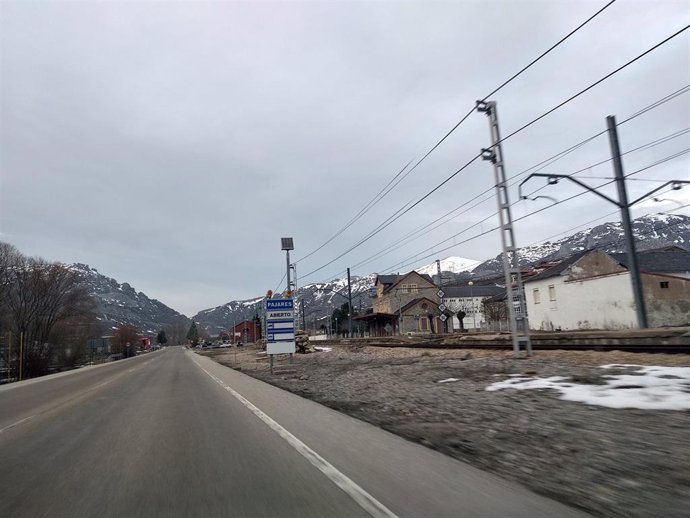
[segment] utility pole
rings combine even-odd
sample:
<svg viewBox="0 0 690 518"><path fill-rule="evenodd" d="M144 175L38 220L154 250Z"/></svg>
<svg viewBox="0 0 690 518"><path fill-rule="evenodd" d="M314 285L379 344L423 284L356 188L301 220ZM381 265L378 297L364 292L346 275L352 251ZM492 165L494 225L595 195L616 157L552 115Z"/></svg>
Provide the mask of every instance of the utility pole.
<svg viewBox="0 0 690 518"><path fill-rule="evenodd" d="M690 184L689 180L673 180L667 181L643 195L632 201L628 201L615 120L615 116L607 116L607 125L614 168L614 180L617 184L618 194L618 201L598 191L598 188L592 187L576 178L570 175L545 173L533 173L520 183L519 192L522 199L528 198L522 195L522 186L533 177L546 177L549 185L557 184L562 179L570 181L620 208L623 229L627 246L628 268L630 274L633 294L639 328L647 328L648 324L642 284L631 220L629 211L632 206L656 193L670 185L672 190L678 190L684 185Z"/></svg>
<svg viewBox="0 0 690 518"><path fill-rule="evenodd" d="M530 356L532 351L527 314L527 310L515 239L508 185L504 165L497 111L496 101L477 101L477 111L486 113L489 118L492 146L481 150L481 155L484 160L489 160L493 163L502 245L502 255L513 346L514 354L518 355L521 350L521 345L525 347L526 355Z"/></svg>
<svg viewBox="0 0 690 518"><path fill-rule="evenodd" d="M630 205L628 200L618 138L615 116L607 116L607 125L614 169L614 173L618 194L621 219L625 236L633 294L635 302L638 324L640 328L648 328L647 315L635 243L630 215Z"/></svg>
<svg viewBox="0 0 690 518"><path fill-rule="evenodd" d="M304 298L301 298L300 302L302 317L302 326L305 333L307 332L306 323L306 319L304 303Z"/></svg>
<svg viewBox="0 0 690 518"><path fill-rule="evenodd" d="M352 301L351 282L350 269L348 266L347 271L348 293L348 337L352 339Z"/></svg>
<svg viewBox="0 0 690 518"><path fill-rule="evenodd" d="M286 276L287 282L286 287L286 291L289 293L291 289L291 274L290 253L290 249L286 249L286 265L287 263Z"/></svg>
<svg viewBox="0 0 690 518"><path fill-rule="evenodd" d="M448 325L446 317L445 312L446 307L444 303L444 297L442 276L441 263L437 258L436 262L438 281L438 287L439 289L438 294L440 301L439 308L441 315L440 319L442 320L444 333L448 333Z"/></svg>

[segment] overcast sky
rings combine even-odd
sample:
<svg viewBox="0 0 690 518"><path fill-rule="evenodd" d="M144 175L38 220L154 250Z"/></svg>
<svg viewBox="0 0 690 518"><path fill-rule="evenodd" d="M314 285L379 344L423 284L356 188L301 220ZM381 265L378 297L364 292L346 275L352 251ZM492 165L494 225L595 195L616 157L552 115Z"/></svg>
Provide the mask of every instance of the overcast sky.
<svg viewBox="0 0 690 518"><path fill-rule="evenodd" d="M293 235L298 260L333 235L409 161L420 157L470 109L472 105L604 5L604 1L515 1L495 2L59 2L0 1L1 80L0 85L0 240L12 243L24 253L61 261L86 263L188 315L232 300L254 297L276 287L286 267L279 237ZM619 1L494 97L504 136L690 23L688 1ZM504 144L507 174L515 174L606 128L605 116L612 114L621 120L690 83L690 35L690 30ZM365 216L321 251L297 263L298 277L328 263L406 203L426 193L490 143L487 117L474 113L450 138ZM478 161L413 210L359 248L298 284L326 280L393 243L396 239L492 187L491 163ZM515 230L519 246L536 242L611 212L616 208L588 194L521 221ZM690 127L690 92L619 127L623 152ZM407 245L354 270L353 274L382 273L495 212L494 198ZM569 173L610 157L605 134L542 172ZM690 147L689 133L658 146L626 155L623 163L628 173ZM495 232L438 254L485 260L500 252L500 236ZM688 154L634 175L645 180L690 179ZM663 196L676 201L640 204L634 215L673 209L690 201L690 188ZM578 191L562 183L539 192L561 200ZM542 199L515 205L514 218L551 203ZM459 235L457 242L495 226L494 218ZM659 184L649 181L630 181L631 197ZM583 176L612 176L610 163L588 170ZM433 255L407 267L430 263Z"/></svg>

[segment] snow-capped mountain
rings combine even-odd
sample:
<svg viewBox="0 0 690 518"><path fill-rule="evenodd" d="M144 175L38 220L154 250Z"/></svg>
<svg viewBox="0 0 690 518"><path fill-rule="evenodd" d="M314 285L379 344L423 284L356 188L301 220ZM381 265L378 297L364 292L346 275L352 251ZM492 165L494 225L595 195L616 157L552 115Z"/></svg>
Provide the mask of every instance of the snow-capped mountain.
<svg viewBox="0 0 690 518"><path fill-rule="evenodd" d="M458 273L465 272L470 272L479 265L481 261L474 260L456 256L451 256L440 261L441 271L446 272ZM434 262L416 269L417 272L421 274L427 274L433 276L437 274L437 267L436 262Z"/></svg>
<svg viewBox="0 0 690 518"><path fill-rule="evenodd" d="M94 298L97 302L99 314L97 318L101 323L103 333L108 334L115 328L124 324L134 325L140 332L154 335L160 330L169 326L189 326L189 319L156 299L151 299L142 292L138 292L127 283L118 283L115 279L102 275L96 269L84 264L76 263L67 266L78 275L82 284Z"/></svg>
<svg viewBox="0 0 690 518"><path fill-rule="evenodd" d="M548 261L561 259L582 251L596 248L609 252L625 252L624 233L620 222L608 222L582 231L555 241L519 248L519 261L521 265L529 265L542 261ZM676 245L688 248L690 244L690 217L682 215L649 215L635 219L632 224L638 250L657 248L665 246ZM501 255L484 262L474 269L473 274L482 275L498 273L502 271Z"/></svg>
<svg viewBox="0 0 690 518"><path fill-rule="evenodd" d="M298 305L304 300L305 319L311 325L326 318L333 310L338 308L347 302L347 278L343 278L324 283L313 283L297 288L296 298ZM260 313L263 297L238 301L232 301L221 306L201 311L192 318L212 334L224 329L228 329L233 323L251 319ZM351 286L353 306L356 310L364 312L372 306L369 291L375 282L376 274L372 274L365 277L351 276Z"/></svg>
<svg viewBox="0 0 690 518"><path fill-rule="evenodd" d="M611 252L624 251L623 232L619 222L603 224L555 241L519 248L520 264L530 265L540 261L560 259L587 249L598 248ZM639 217L632 223L639 249L651 249L674 244L686 247L690 244L690 216L660 216ZM324 283L309 284L298 288L296 295L298 302L304 300L307 327L317 323L347 301L347 279L343 278ZM262 297L240 301L233 301L224 305L202 311L192 318L213 334L230 327L233 323L252 318L260 312ZM494 277L503 271L500 256L480 264L476 261L459 257L449 257L441 261L444 283L465 282L470 278ZM376 274L351 278L353 306L357 311L361 307L363 311L371 307L371 300L368 295L376 278ZM435 277L436 273L436 262L415 270Z"/></svg>

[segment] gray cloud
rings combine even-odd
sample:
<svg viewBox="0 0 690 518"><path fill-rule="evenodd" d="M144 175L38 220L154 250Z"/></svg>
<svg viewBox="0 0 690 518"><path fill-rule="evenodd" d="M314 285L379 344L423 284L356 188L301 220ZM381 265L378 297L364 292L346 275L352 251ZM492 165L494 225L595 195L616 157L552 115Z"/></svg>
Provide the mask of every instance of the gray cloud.
<svg viewBox="0 0 690 518"><path fill-rule="evenodd" d="M58 260L85 262L187 313L273 289L285 267L277 238L293 234L298 257L318 246L360 209L407 161L420 156L480 98L599 8L604 2L235 3L227 2L150 3L3 2L1 19L0 150L0 235L26 252ZM495 97L505 135L688 23L687 2L619 2ZM688 35L684 35L504 144L508 170L511 175L605 128L605 115L626 116L690 82ZM298 273L306 273L335 257L402 205L429 190L489 143L486 118L476 114L380 204L334 242L298 265ZM323 280L358 262L420 223L428 222L491 186L493 174L488 163L477 163L372 241L306 281ZM601 201L585 196L523 222L516 231L521 244L538 240L613 210ZM629 149L690 125L690 104L686 95L620 128L623 149ZM380 271L483 218L495 211L492 200L408 246L364 267L358 274ZM553 171L570 172L609 157L605 136L559 162ZM629 172L688 146L687 136L625 158ZM491 234L445 253L481 259L498 254L498 235ZM688 175L687 156L640 174L640 178L668 179ZM515 206L516 217L541 205L533 202ZM571 186L547 194L562 198L576 192ZM631 181L633 195L654 184ZM593 168L591 176L611 176L610 167ZM457 239L491 227L489 222ZM657 209L649 203L640 212Z"/></svg>

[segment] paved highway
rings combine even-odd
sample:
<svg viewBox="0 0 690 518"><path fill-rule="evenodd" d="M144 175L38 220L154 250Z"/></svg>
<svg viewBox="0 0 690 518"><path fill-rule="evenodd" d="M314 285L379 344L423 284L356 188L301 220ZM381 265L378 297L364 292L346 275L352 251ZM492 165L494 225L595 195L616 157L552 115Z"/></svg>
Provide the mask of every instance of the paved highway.
<svg viewBox="0 0 690 518"><path fill-rule="evenodd" d="M0 387L0 517L295 517L306 518L367 517L545 517L583 517L581 513L419 445L229 369L177 346L136 358Z"/></svg>

